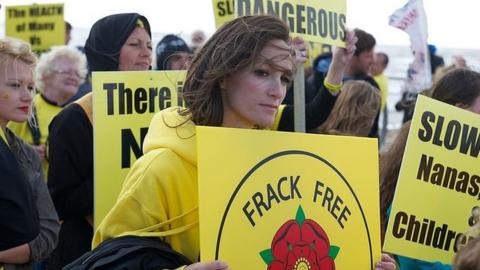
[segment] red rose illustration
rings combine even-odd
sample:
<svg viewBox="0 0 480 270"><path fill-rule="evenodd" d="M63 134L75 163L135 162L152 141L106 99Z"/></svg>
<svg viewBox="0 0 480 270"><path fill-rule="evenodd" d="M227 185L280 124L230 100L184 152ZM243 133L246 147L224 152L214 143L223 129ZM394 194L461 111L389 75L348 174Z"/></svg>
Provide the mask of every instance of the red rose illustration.
<svg viewBox="0 0 480 270"><path fill-rule="evenodd" d="M261 256L265 259L267 253L271 254L271 258L265 261L268 263L268 270L334 270L335 266L334 259L339 250L339 247L330 247L330 243L327 235L320 225L313 220L304 218L303 210L299 206L296 219L290 220L283 224L274 236L271 246L271 250L262 251Z"/></svg>

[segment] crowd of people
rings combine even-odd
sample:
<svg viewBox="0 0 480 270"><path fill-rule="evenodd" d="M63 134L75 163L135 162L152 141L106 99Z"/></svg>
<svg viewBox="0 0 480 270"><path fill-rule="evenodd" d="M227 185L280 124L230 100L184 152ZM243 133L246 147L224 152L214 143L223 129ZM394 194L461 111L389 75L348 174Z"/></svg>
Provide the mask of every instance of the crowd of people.
<svg viewBox="0 0 480 270"><path fill-rule="evenodd" d="M0 269L77 269L93 257L113 256L101 251L123 247L138 248L153 247L156 251L144 251L124 269L139 269L138 263L148 261L152 269L230 269L227 261L199 262L200 247L199 239L195 129L196 125L250 129L294 130L294 106L286 96L296 90L289 90L296 69L307 61L308 52L302 39L291 40L288 26L277 17L264 15L237 18L221 27L208 39L200 32L194 34L194 42L190 45L177 35L166 35L153 49L151 28L147 18L136 12L105 16L92 25L83 53L69 46L57 46L37 58L27 43L11 38L0 39L0 188L0 201L5 202L0 213ZM94 187L92 93L91 73L97 71L145 71L152 70L188 70L182 93L186 106L165 109L154 116L143 144L143 156L133 164L114 206L94 231L93 224L93 197ZM357 28L346 33L346 48L335 48L332 52L318 57L306 79L305 118L308 133L379 138L379 115L385 105L388 86L383 73L389 62L388 54L375 53L376 39L366 31ZM480 74L465 67L455 67L444 73L427 93L434 99L480 114ZM383 241L410 124L407 120L390 147L380 155L380 197L381 237ZM461 247L452 265L430 262L383 253L375 269L478 269L480 265L478 230L479 222L472 225L471 241ZM157 62L152 68L153 53Z"/></svg>

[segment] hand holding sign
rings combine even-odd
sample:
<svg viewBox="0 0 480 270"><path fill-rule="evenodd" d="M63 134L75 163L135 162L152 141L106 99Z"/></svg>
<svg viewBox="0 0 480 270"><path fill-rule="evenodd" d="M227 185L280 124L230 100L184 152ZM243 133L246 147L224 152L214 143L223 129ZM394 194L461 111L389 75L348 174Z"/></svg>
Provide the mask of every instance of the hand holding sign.
<svg viewBox="0 0 480 270"><path fill-rule="evenodd" d="M394 259L392 258L387 254L383 253L381 259L381 261L376 264L375 269L376 270L395 270L396 268L396 263Z"/></svg>
<svg viewBox="0 0 480 270"><path fill-rule="evenodd" d="M214 261L206 263L196 263L188 266L183 269L185 270L228 270L230 269L226 263L221 261L217 261Z"/></svg>
<svg viewBox="0 0 480 270"><path fill-rule="evenodd" d="M344 48L339 47L335 47L333 54L333 57L332 64L334 68L336 66L344 68L350 59L351 59L355 52L356 48L356 44L358 40L353 31L348 30L347 33L345 43L346 41L346 47Z"/></svg>
<svg viewBox="0 0 480 270"><path fill-rule="evenodd" d="M325 84L328 84L337 89L334 90L329 89L333 95L337 95L340 89L345 69L349 61L352 57L356 49L356 44L358 40L353 31L347 31L346 40L345 39L346 44L345 48L335 47L333 54L332 62L329 68L329 70L325 79Z"/></svg>
<svg viewBox="0 0 480 270"><path fill-rule="evenodd" d="M295 59L298 65L299 64L304 64L308 59L308 54L307 45L302 37L298 36L292 40L292 46L295 51Z"/></svg>

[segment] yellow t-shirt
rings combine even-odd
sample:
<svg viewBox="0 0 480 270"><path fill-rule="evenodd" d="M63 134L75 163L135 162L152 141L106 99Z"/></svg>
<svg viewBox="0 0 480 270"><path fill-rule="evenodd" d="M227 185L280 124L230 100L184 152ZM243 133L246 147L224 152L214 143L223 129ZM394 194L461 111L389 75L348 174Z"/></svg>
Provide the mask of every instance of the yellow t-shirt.
<svg viewBox="0 0 480 270"><path fill-rule="evenodd" d="M33 101L36 109L37 120L37 124L39 128L41 135L40 140L40 144L45 145L48 137L49 133L48 127L53 118L62 110L62 107L57 106L46 101L40 94L36 94ZM32 134L27 122L18 123L14 122L10 122L7 126L11 129L13 133L29 144L33 145L34 143ZM48 163L45 159L42 164L43 171L46 179L48 171Z"/></svg>
<svg viewBox="0 0 480 270"><path fill-rule="evenodd" d="M381 110L383 110L386 104L386 102L388 95L388 78L386 77L384 73L381 74L376 76L374 76L374 80L376 81L379 86L381 93Z"/></svg>

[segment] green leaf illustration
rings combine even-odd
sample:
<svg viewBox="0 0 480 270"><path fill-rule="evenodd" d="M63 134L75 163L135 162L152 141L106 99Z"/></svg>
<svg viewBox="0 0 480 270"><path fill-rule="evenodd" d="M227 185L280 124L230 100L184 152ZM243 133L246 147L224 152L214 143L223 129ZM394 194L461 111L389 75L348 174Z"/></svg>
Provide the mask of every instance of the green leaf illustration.
<svg viewBox="0 0 480 270"><path fill-rule="evenodd" d="M267 249L262 251L261 250L260 255L265 263L268 265L269 265L272 260L273 262L273 257L271 249Z"/></svg>
<svg viewBox="0 0 480 270"><path fill-rule="evenodd" d="M340 247L339 247L332 245L329 250L328 256L332 258L334 261L335 259L338 254L340 250Z"/></svg>
<svg viewBox="0 0 480 270"><path fill-rule="evenodd" d="M298 210L297 208L296 218L295 218L297 222L298 222L301 226L302 224L303 223L305 219L305 215L303 210L301 206L299 206Z"/></svg>

